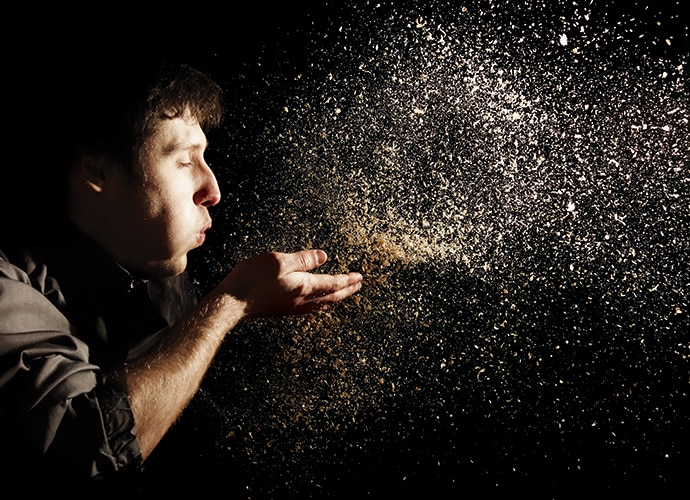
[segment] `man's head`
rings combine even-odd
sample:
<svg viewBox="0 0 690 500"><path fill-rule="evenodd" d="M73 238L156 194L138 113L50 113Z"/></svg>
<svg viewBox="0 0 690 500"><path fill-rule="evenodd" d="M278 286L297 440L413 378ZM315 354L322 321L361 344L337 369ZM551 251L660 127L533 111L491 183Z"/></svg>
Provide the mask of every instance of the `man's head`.
<svg viewBox="0 0 690 500"><path fill-rule="evenodd" d="M94 239L119 263L132 272L150 277L172 275L182 272L187 265L187 252L201 245L211 222L208 209L220 200L218 183L203 157L207 145L204 129L219 124L222 110L221 91L217 84L201 73L184 65L124 66L114 64L92 72L70 89L72 115L68 120L74 140L67 143L69 156L65 204L69 218Z"/></svg>
<svg viewBox="0 0 690 500"><path fill-rule="evenodd" d="M139 150L160 124L189 112L204 130L217 126L222 118L222 93L220 87L206 75L184 64L155 62L147 58L110 58L93 65L86 62L74 72L65 94L69 99L66 107L72 138L70 147L109 156L126 168L134 167L138 160Z"/></svg>

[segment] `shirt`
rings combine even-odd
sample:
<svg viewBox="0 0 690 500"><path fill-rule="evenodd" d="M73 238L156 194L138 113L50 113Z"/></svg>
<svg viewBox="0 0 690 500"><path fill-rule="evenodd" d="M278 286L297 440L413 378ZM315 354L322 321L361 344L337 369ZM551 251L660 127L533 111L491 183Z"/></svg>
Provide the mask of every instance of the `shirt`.
<svg viewBox="0 0 690 500"><path fill-rule="evenodd" d="M67 223L59 238L29 250L0 252L0 466L7 477L30 470L36 476L68 478L109 478L140 471L142 461L134 420L126 392L110 376L112 369L138 356L149 342L166 333L197 301L194 289L186 273L157 281L137 279L116 263L92 241Z"/></svg>

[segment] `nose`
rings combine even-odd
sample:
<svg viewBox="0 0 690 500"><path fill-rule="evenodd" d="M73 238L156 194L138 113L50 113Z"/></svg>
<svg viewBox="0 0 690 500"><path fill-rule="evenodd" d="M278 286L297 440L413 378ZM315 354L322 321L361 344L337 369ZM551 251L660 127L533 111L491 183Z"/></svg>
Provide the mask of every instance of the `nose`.
<svg viewBox="0 0 690 500"><path fill-rule="evenodd" d="M202 181L199 187L194 194L194 203L201 206L207 207L211 207L219 203L221 198L221 194L217 180L213 172L209 166L204 160L201 164L202 177Z"/></svg>

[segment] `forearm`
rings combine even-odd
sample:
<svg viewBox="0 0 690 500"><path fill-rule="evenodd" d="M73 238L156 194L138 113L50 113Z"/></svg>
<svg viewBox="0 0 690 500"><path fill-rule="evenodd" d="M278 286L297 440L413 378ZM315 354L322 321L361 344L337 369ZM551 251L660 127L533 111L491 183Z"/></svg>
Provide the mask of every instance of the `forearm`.
<svg viewBox="0 0 690 500"><path fill-rule="evenodd" d="M192 313L143 356L127 365L121 374L128 392L143 458L146 459L170 428L196 392L225 336L245 315L245 304L224 293L214 292L202 300Z"/></svg>
<svg viewBox="0 0 690 500"><path fill-rule="evenodd" d="M291 254L269 253L260 255L239 263L217 288L201 301L191 314L145 354L126 366L122 373L135 421L142 456L145 460L175 421L196 392L225 335L245 317L302 314L319 311L349 296L360 288L362 277L358 272L338 275L318 275L308 272L326 262L326 254L318 250L307 250Z"/></svg>

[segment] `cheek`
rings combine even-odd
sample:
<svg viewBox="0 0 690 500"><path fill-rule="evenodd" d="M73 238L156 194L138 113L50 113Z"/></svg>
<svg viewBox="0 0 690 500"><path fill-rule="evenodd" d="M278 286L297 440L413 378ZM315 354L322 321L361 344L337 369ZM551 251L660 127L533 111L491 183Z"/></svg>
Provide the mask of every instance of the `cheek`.
<svg viewBox="0 0 690 500"><path fill-rule="evenodd" d="M174 245L174 240L186 238L194 224L195 220L195 213L193 203L184 202L180 197L172 196L165 202L156 205L152 215L156 224L165 232L167 237L171 239Z"/></svg>
<svg viewBox="0 0 690 500"><path fill-rule="evenodd" d="M159 186L150 186L145 199L143 201L143 207L148 219L154 222L164 224L168 221L174 220L182 210L183 202L183 194L180 189L175 190L168 186Z"/></svg>
<svg viewBox="0 0 690 500"><path fill-rule="evenodd" d="M175 245L175 240L185 238L190 226L194 225L195 209L192 197L192 188L189 179L176 177L172 172L165 177L165 182L149 184L146 197L142 202L142 206L145 217L145 224L153 237L168 239L167 245Z"/></svg>

